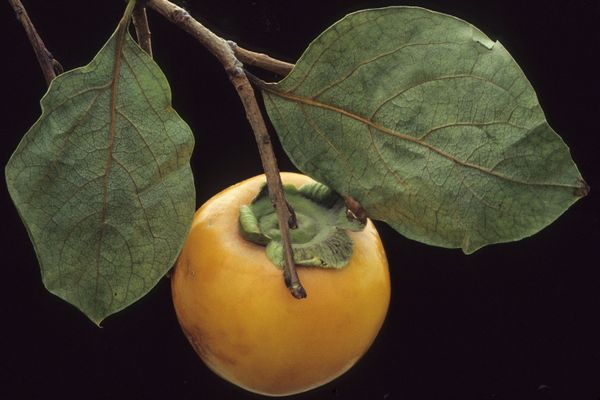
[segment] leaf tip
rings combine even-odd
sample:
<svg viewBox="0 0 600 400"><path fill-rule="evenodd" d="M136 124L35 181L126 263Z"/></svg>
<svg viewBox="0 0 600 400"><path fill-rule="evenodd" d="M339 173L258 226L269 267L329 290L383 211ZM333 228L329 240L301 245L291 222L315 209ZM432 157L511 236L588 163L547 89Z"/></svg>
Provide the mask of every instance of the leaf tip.
<svg viewBox="0 0 600 400"><path fill-rule="evenodd" d="M589 185L583 179L579 179L578 181L578 185L574 191L574 195L580 198L582 198L588 195L591 189Z"/></svg>
<svg viewBox="0 0 600 400"><path fill-rule="evenodd" d="M100 317L93 317L89 316L90 320L95 324L97 328L103 329L102 323L104 320L104 318Z"/></svg>

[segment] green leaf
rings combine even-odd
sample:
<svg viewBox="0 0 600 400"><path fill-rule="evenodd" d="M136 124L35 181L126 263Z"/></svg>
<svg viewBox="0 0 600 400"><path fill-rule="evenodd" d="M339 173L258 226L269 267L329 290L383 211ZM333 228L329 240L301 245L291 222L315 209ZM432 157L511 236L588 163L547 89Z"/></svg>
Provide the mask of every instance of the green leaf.
<svg viewBox="0 0 600 400"><path fill-rule="evenodd" d="M534 91L518 65L499 42L494 42L472 25L454 17L415 7L392 7L352 13L329 28L311 43L290 74L278 84L262 85L266 108L287 153L298 168L341 194L358 200L371 218L385 221L404 236L429 244L452 248L461 247L465 253L471 253L487 244L517 240L535 233L553 221L588 190L570 155L568 148L547 123Z"/></svg>
<svg viewBox="0 0 600 400"><path fill-rule="evenodd" d="M195 207L195 190L189 161L193 146L193 136L189 128L171 107L171 95L167 80L156 64L140 49L127 32L127 23L122 21L115 33L87 66L64 73L56 78L41 101L42 115L25 135L6 167L6 180L12 198L25 224L38 256L44 283L51 292L76 306L97 324L109 315L124 308L145 295L172 266L188 231Z"/></svg>

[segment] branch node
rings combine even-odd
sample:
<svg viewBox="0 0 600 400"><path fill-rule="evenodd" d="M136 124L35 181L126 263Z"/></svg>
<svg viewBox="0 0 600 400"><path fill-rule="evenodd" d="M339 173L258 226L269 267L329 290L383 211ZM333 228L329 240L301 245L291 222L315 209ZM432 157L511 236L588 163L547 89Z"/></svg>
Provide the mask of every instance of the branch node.
<svg viewBox="0 0 600 400"><path fill-rule="evenodd" d="M18 19L23 15L25 11L24 12L24 7L21 5L16 5L14 8L15 17Z"/></svg>
<svg viewBox="0 0 600 400"><path fill-rule="evenodd" d="M244 75L244 71L243 66L239 61L237 61L232 64L234 65L229 66L226 71L228 75L233 78L239 78L243 76Z"/></svg>
<svg viewBox="0 0 600 400"><path fill-rule="evenodd" d="M187 19L191 18L191 16L188 11L182 8L178 8L172 12L172 13L171 17L174 23L180 24L184 22Z"/></svg>

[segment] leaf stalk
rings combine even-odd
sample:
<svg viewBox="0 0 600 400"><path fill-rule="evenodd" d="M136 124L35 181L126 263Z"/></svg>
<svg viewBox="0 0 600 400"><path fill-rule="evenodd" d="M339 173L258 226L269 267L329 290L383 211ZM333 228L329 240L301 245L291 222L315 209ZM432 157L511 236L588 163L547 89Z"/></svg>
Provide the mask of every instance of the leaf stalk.
<svg viewBox="0 0 600 400"><path fill-rule="evenodd" d="M275 73L281 76L285 76L289 74L295 65L271 57L265 54L251 51L241 47L232 41L227 41L233 49L235 55L240 61L246 65L253 66Z"/></svg>

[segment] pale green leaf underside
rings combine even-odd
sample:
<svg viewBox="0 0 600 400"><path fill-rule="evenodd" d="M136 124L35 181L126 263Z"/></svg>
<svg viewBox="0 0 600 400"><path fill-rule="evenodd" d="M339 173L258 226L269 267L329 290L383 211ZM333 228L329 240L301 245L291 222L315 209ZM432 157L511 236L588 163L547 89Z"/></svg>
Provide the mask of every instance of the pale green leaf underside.
<svg viewBox="0 0 600 400"><path fill-rule="evenodd" d="M371 218L385 221L405 236L433 245L462 249L468 254L488 244L515 240L531 235L550 223L586 192L586 188L565 144L547 123L532 87L517 64L499 42L493 42L472 25L454 17L414 7L393 7L353 13L339 21L314 40L286 79L262 89L267 110L287 153L299 169L342 194L351 196L361 203Z"/></svg>
<svg viewBox="0 0 600 400"><path fill-rule="evenodd" d="M190 129L171 107L171 95L167 80L156 64L141 50L124 29L118 29L89 65L65 73L56 78L41 101L42 115L24 137L6 167L6 177L9 191L27 228L39 259L44 283L50 291L81 309L90 319L99 324L105 317L131 304L149 291L173 264L187 233L195 207L195 191L189 162L194 142Z"/></svg>

